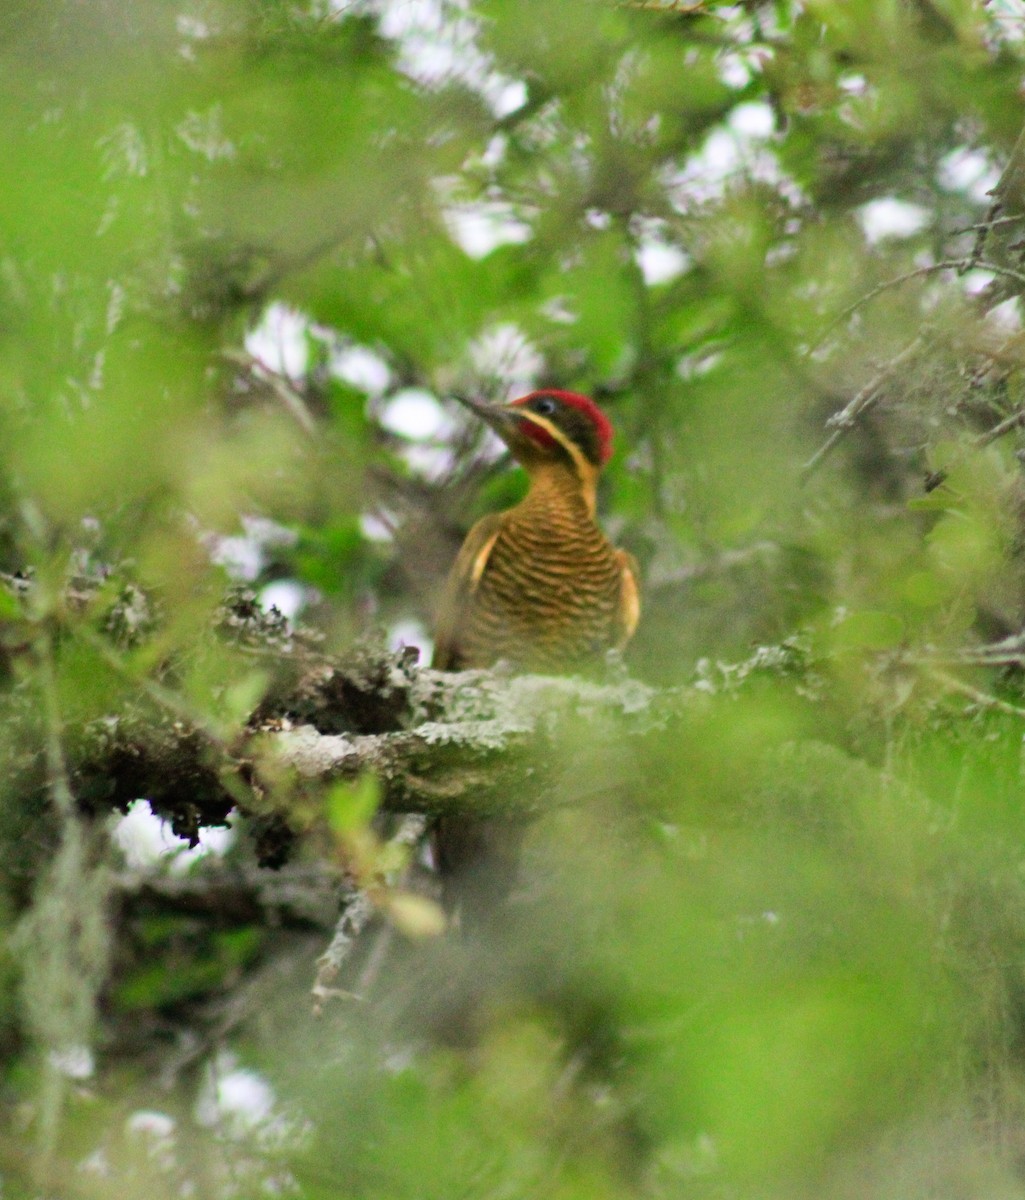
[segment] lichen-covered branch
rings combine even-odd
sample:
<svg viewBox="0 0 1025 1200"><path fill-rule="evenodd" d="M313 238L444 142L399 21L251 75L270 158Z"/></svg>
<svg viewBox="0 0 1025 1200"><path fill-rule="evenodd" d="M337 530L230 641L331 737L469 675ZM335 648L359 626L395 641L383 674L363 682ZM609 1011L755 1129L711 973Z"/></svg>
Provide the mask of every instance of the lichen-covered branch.
<svg viewBox="0 0 1025 1200"><path fill-rule="evenodd" d="M408 654L364 650L347 662L311 661L291 692L265 700L228 756L221 756L205 737L174 714L115 714L81 731L74 769L78 791L93 806L122 807L142 796L184 836L194 837L201 826L223 822L238 803L239 781L245 782L250 799L243 807L265 818L271 812L288 822L290 806L306 791L371 772L381 781L384 809L425 814L527 812L549 803L555 771L562 775L576 735L586 730L588 746L603 745L599 731L616 727L615 740L658 728L686 699L688 692L661 692L628 679L606 682L479 671L452 674L417 668ZM559 787L572 800L573 787Z"/></svg>
<svg viewBox="0 0 1025 1200"><path fill-rule="evenodd" d="M311 725L281 730L271 737L275 754L305 779L351 778L370 770L383 782L387 808L428 813L527 811L545 802L552 768L562 769L553 748L572 744L574 730L594 730L615 720L624 737L647 731L667 717L666 695L633 681L603 684L577 679L505 675L479 671L456 675L424 670L411 679L410 701L413 719L409 728L369 735L321 734ZM678 704L682 693L671 693Z"/></svg>

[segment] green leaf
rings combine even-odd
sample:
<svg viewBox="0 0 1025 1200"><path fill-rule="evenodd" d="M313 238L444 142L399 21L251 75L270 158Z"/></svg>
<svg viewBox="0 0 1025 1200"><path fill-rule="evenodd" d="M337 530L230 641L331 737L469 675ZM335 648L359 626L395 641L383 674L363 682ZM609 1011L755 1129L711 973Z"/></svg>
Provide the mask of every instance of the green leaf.
<svg viewBox="0 0 1025 1200"><path fill-rule="evenodd" d="M332 829L341 838L365 829L379 807L382 796L380 784L376 776L368 773L351 783L341 782L334 784L328 793L327 802L328 819Z"/></svg>
<svg viewBox="0 0 1025 1200"><path fill-rule="evenodd" d="M831 643L836 652L844 652L880 650L894 647L901 642L904 632L903 621L897 616L888 612L877 610L864 610L845 615L831 630Z"/></svg>

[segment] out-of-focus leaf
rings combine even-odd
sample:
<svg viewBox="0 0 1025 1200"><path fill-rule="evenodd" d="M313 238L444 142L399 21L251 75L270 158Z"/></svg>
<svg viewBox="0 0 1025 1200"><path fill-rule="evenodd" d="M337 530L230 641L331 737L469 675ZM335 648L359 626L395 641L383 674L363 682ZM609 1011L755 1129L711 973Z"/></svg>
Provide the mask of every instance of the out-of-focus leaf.
<svg viewBox="0 0 1025 1200"><path fill-rule="evenodd" d="M366 774L353 784L339 782L332 788L327 800L327 813L331 827L338 836L343 838L364 829L377 810L381 797L380 783L372 774Z"/></svg>
<svg viewBox="0 0 1025 1200"><path fill-rule="evenodd" d="M904 631L902 621L894 614L884 611L860 611L847 614L831 628L830 635L834 650L840 653L880 650L896 647L901 641Z"/></svg>
<svg viewBox="0 0 1025 1200"><path fill-rule="evenodd" d="M428 898L408 892L393 890L388 892L386 900L386 910L390 918L401 932L412 939L440 936L445 930L447 925L444 913L438 904Z"/></svg>

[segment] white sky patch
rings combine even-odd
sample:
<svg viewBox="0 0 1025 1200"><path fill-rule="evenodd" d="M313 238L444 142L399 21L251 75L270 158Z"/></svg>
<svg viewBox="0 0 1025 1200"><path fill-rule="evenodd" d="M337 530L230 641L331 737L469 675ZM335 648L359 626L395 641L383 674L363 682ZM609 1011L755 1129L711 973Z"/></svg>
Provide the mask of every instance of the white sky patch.
<svg viewBox="0 0 1025 1200"><path fill-rule="evenodd" d="M758 102L751 102L736 106L730 113L728 124L739 136L754 139L763 139L771 137L775 131L775 117L769 104Z"/></svg>
<svg viewBox="0 0 1025 1200"><path fill-rule="evenodd" d="M305 606L308 600L308 589L296 580L282 579L270 583L261 590L258 597L259 606L266 612L274 608L290 622L294 621Z"/></svg>
<svg viewBox="0 0 1025 1200"><path fill-rule="evenodd" d="M751 78L751 65L747 56L737 52L728 52L721 57L718 64L718 71L720 78L728 87L739 90L747 85Z"/></svg>
<svg viewBox="0 0 1025 1200"><path fill-rule="evenodd" d="M90 1078L95 1072L95 1061L91 1049L85 1044L76 1044L57 1050L52 1050L47 1057L50 1064L55 1070L67 1078L75 1080L84 1080Z"/></svg>
<svg viewBox="0 0 1025 1200"><path fill-rule="evenodd" d="M682 166L671 167L662 173L663 182L674 208L686 215L697 206L722 198L733 181L744 177L769 184L792 203L799 203L803 195L796 182L784 172L770 143L774 130L774 118L768 105L753 102L737 106L724 123L711 130L700 149L688 157Z"/></svg>
<svg viewBox="0 0 1025 1200"><path fill-rule="evenodd" d="M258 576L264 564L264 555L261 547L255 539L240 535L217 538L210 559L216 564L223 567L232 579L241 582L251 582Z"/></svg>
<svg viewBox="0 0 1025 1200"><path fill-rule="evenodd" d="M449 204L443 209L445 221L451 235L467 255L475 259L483 258L499 246L510 244L522 244L529 240L531 235L530 226L515 217L511 205L501 202L481 201L464 204Z"/></svg>
<svg viewBox="0 0 1025 1200"><path fill-rule="evenodd" d="M528 90L525 81L505 77L496 72L491 72L485 85L485 95L489 102L495 116L500 119L518 110L528 101Z"/></svg>
<svg viewBox="0 0 1025 1200"><path fill-rule="evenodd" d="M683 169L672 182L674 186L674 193L678 189L685 192L689 198L697 201L710 200L721 196L728 180L738 172L741 164L741 153L737 138L726 129L718 128L710 132L701 149L689 158Z"/></svg>
<svg viewBox="0 0 1025 1200"><path fill-rule="evenodd" d="M398 622L389 629L388 639L390 647L396 650L406 647L416 647L420 653L420 663L429 664L433 655L434 644L425 627L418 621L410 619Z"/></svg>
<svg viewBox="0 0 1025 1200"><path fill-rule="evenodd" d="M861 206L857 211L857 217L868 242L874 244L888 237L901 239L909 237L923 229L930 217L929 210L919 205L892 197L880 197Z"/></svg>
<svg viewBox="0 0 1025 1200"><path fill-rule="evenodd" d="M975 295L981 292L996 278L992 272L977 269L968 272L962 276L961 282L966 294Z"/></svg>
<svg viewBox="0 0 1025 1200"><path fill-rule="evenodd" d="M332 374L357 389L372 397L381 396L387 389L391 380L391 372L381 356L368 348L357 344L352 344L338 349L331 357L330 365Z"/></svg>
<svg viewBox="0 0 1025 1200"><path fill-rule="evenodd" d="M175 839L178 844L170 864L171 871L175 874L187 872L194 862L209 856L223 858L235 841L236 833L233 827L204 827L199 830L199 843L194 847L189 848L184 839Z"/></svg>
<svg viewBox="0 0 1025 1200"><path fill-rule="evenodd" d="M663 242L651 241L640 245L637 252L637 260L645 281L649 285L655 285L671 281L686 271L689 265L689 258L682 250L675 246Z"/></svg>
<svg viewBox="0 0 1025 1200"><path fill-rule="evenodd" d="M174 873L184 872L197 860L210 854L223 856L234 840L235 834L232 828L214 827L200 829L198 846L189 849L187 841L174 835L169 823L156 816L152 811L148 801L139 799L130 805L127 813L117 821L111 837L122 852L128 869L141 870L150 869L165 859Z"/></svg>
<svg viewBox="0 0 1025 1200"><path fill-rule="evenodd" d="M403 446L400 452L402 457L412 471L430 481L438 481L450 473L455 464L451 448L445 445L434 445L414 441Z"/></svg>
<svg viewBox="0 0 1025 1200"><path fill-rule="evenodd" d="M360 514L359 521L360 529L364 537L370 541L380 544L387 544L394 540L393 530L394 526L394 520L390 520L385 516L370 512Z"/></svg>
<svg viewBox="0 0 1025 1200"><path fill-rule="evenodd" d="M646 284L651 286L669 282L685 272L691 264L690 258L681 248L666 240L663 232L655 225L642 230L639 236L635 257Z"/></svg>
<svg viewBox="0 0 1025 1200"><path fill-rule="evenodd" d="M269 305L256 327L246 335L245 346L248 353L270 371L294 379L301 378L306 372L309 358L307 341L309 322L306 316L278 302Z"/></svg>
<svg viewBox="0 0 1025 1200"><path fill-rule="evenodd" d="M207 1063L205 1076L194 1109L196 1123L215 1130L220 1135L239 1141L253 1136L258 1147L270 1151L296 1147L305 1143L311 1132L310 1123L300 1117L289 1115L280 1107L276 1093L267 1079L257 1071L241 1066L236 1056L222 1049ZM267 1192L273 1190L265 1185L261 1190Z"/></svg>
<svg viewBox="0 0 1025 1200"><path fill-rule="evenodd" d="M456 429L456 423L431 392L420 388L407 388L401 390L388 400L379 416L382 426L406 440L399 452L412 471L428 479L440 479L450 472L454 464L451 448L447 440Z"/></svg>
<svg viewBox="0 0 1025 1200"><path fill-rule="evenodd" d="M222 1051L209 1066L196 1104L195 1115L199 1124L224 1130L232 1136L241 1137L267 1122L273 1114L275 1096L271 1085L256 1072L238 1066L235 1056Z"/></svg>
<svg viewBox="0 0 1025 1200"><path fill-rule="evenodd" d="M397 43L399 68L424 87L435 87L455 80L475 90L487 103L495 116L501 118L521 107L527 97L526 84L497 72L492 58L481 49L478 38L479 24L471 14L466 0L372 0L367 6L379 15L381 34ZM352 0L332 0L334 9L342 14L353 7Z"/></svg>
<svg viewBox="0 0 1025 1200"><path fill-rule="evenodd" d="M172 1137L176 1128L176 1121L170 1116L160 1111L140 1109L132 1113L125 1121L125 1129L132 1134L137 1134L164 1139Z"/></svg>
<svg viewBox="0 0 1025 1200"><path fill-rule="evenodd" d="M487 328L472 341L469 348L469 355L475 373L487 379L496 379L506 387L510 398L532 391L544 364L543 357L519 327L512 323L500 323Z"/></svg>
<svg viewBox="0 0 1025 1200"><path fill-rule="evenodd" d="M972 200L978 203L985 203L990 199L989 192L998 182L1000 173L984 152L964 146L943 157L939 164L938 179L942 187L951 192L963 192Z"/></svg>
<svg viewBox="0 0 1025 1200"><path fill-rule="evenodd" d="M295 531L263 517L243 516L241 520L243 530L242 534L222 537L216 536L209 538L211 560L216 564L223 567L233 579L242 582L251 582L257 577L267 563L267 552L279 547L295 545L298 536Z"/></svg>
<svg viewBox="0 0 1025 1200"><path fill-rule="evenodd" d="M987 9L987 16L995 23L1001 34L1004 41L1017 43L1025 39L1025 4L1020 0L990 0Z"/></svg>
<svg viewBox="0 0 1025 1200"><path fill-rule="evenodd" d="M1020 305L1017 297L1012 297L991 309L986 315L986 319L999 327L1001 331L1012 334L1021 330L1023 323Z"/></svg>
<svg viewBox="0 0 1025 1200"><path fill-rule="evenodd" d="M137 800L129 806L128 813L118 821L113 832L113 841L121 850L130 869L143 869L151 866L182 844L172 833L169 825L154 815L147 801Z"/></svg>
<svg viewBox="0 0 1025 1200"><path fill-rule="evenodd" d="M388 399L380 414L380 423L391 432L411 440L425 440L447 436L453 430L453 422L435 396L424 388L406 388L398 391Z"/></svg>

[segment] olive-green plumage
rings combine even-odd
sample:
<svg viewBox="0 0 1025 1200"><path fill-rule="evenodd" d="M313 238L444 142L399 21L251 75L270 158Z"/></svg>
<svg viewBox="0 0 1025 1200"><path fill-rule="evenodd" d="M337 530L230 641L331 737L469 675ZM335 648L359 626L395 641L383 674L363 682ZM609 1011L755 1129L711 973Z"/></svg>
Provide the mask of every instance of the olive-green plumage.
<svg viewBox="0 0 1025 1200"><path fill-rule="evenodd" d="M503 660L522 670L550 673L580 670L602 659L607 651L622 648L631 637L640 612L633 557L613 547L594 518L597 477L610 452L611 426L592 401L571 392L538 392L500 408L464 402L498 432L531 479L525 500L505 512L486 516L470 530L449 576L438 619L434 666L450 670L487 667ZM450 908L462 908L464 920L510 890L524 824L515 820L461 818L438 822L434 849Z"/></svg>

